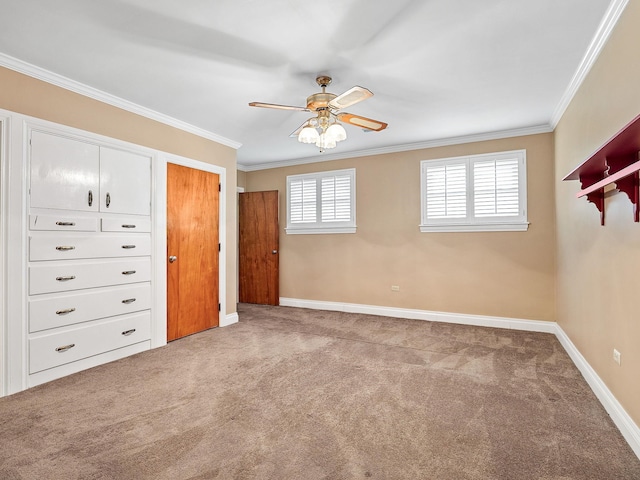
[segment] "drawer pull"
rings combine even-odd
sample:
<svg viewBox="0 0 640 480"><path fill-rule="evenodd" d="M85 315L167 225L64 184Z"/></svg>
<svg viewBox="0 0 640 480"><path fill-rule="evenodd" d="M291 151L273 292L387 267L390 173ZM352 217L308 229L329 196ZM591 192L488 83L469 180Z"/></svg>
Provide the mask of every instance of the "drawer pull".
<svg viewBox="0 0 640 480"><path fill-rule="evenodd" d="M131 335L132 334L137 330L135 329L131 329L122 332L122 335L127 336Z"/></svg>
<svg viewBox="0 0 640 480"><path fill-rule="evenodd" d="M56 250L61 251L67 251L74 250L75 248L75 246L56 246Z"/></svg>
<svg viewBox="0 0 640 480"><path fill-rule="evenodd" d="M63 346L55 348L56 353L57 352L61 352L59 353L65 352L74 347L75 347L75 344L71 344Z"/></svg>
<svg viewBox="0 0 640 480"><path fill-rule="evenodd" d="M122 248L125 249L132 249L136 248L136 245L122 245Z"/></svg>
<svg viewBox="0 0 640 480"><path fill-rule="evenodd" d="M56 280L59 281L69 281L75 279L76 277L72 275L73 276L66 276L56 277Z"/></svg>
<svg viewBox="0 0 640 480"><path fill-rule="evenodd" d="M136 273L136 271L135 270L132 270L128 271L123 271L122 274L125 275L131 275Z"/></svg>
<svg viewBox="0 0 640 480"><path fill-rule="evenodd" d="M65 315L73 312L77 309L73 308L69 308L69 309L60 310L56 311L56 314L59 315Z"/></svg>
<svg viewBox="0 0 640 480"><path fill-rule="evenodd" d="M69 222L61 221L57 221L55 224L58 226L74 226L76 225L75 222Z"/></svg>
<svg viewBox="0 0 640 480"><path fill-rule="evenodd" d="M136 225L132 224L125 224L121 225L122 228L126 228L128 229L132 228L136 228Z"/></svg>
<svg viewBox="0 0 640 480"><path fill-rule="evenodd" d="M136 301L136 298L132 298L123 300L122 299L122 303L125 304L130 304Z"/></svg>

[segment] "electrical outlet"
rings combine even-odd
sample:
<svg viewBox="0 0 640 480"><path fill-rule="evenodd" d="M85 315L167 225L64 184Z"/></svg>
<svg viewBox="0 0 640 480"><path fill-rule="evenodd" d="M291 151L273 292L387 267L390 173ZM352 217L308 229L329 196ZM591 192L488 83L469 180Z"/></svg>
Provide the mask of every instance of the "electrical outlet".
<svg viewBox="0 0 640 480"><path fill-rule="evenodd" d="M400 287L396 285L392 285L391 288L391 290L396 292L399 291L400 291Z"/></svg>
<svg viewBox="0 0 640 480"><path fill-rule="evenodd" d="M619 366L621 363L621 353L616 349L614 349L613 352L613 359Z"/></svg>

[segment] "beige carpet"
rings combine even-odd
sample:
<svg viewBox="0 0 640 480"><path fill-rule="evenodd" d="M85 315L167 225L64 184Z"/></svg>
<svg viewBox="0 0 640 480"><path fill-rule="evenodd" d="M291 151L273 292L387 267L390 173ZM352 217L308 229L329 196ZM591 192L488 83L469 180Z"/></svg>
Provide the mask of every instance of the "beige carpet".
<svg viewBox="0 0 640 480"><path fill-rule="evenodd" d="M196 334L156 349L0 399L0 479L432 479L437 480L534 479L557 480L582 479L607 480L640 479L640 464L553 335L290 308L240 305L240 324Z"/></svg>

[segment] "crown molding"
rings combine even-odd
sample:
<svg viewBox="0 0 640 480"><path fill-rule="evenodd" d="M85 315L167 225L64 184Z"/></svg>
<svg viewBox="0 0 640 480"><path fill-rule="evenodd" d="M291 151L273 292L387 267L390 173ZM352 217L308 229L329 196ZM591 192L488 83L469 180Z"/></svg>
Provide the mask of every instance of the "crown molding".
<svg viewBox="0 0 640 480"><path fill-rule="evenodd" d="M595 63L627 5L629 0L612 0L577 70L573 76L570 83L553 113L550 122L551 127L555 129L566 110L591 69Z"/></svg>
<svg viewBox="0 0 640 480"><path fill-rule="evenodd" d="M150 119L215 142L219 143L237 150L242 144L238 142L169 116L89 86L55 73L5 54L0 53L0 66L65 89Z"/></svg>
<svg viewBox="0 0 640 480"><path fill-rule="evenodd" d="M311 157L259 164L251 165L237 164L238 170L246 172L284 167L352 158L402 152L469 143L546 133L554 131L549 124L528 127L446 138L407 144L390 146L371 149L326 155L318 155Z"/></svg>

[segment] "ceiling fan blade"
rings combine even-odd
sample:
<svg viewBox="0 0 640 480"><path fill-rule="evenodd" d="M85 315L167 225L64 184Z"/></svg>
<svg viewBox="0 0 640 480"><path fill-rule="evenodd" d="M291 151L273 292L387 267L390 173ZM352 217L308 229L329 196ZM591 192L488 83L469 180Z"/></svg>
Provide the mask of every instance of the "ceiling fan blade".
<svg viewBox="0 0 640 480"><path fill-rule="evenodd" d="M329 102L329 107L335 110L338 110L350 106L364 100L374 95L371 91L363 87L355 86L350 89L335 98Z"/></svg>
<svg viewBox="0 0 640 480"><path fill-rule="evenodd" d="M289 110L304 111L309 112L310 110L308 108L304 107L292 106L276 104L265 103L257 102L252 102L248 105L254 107L268 108L285 110Z"/></svg>
<svg viewBox="0 0 640 480"><path fill-rule="evenodd" d="M336 116L339 121L360 127L367 130L378 131L384 130L389 124L382 122L364 117L347 113L340 113L336 115Z"/></svg>

